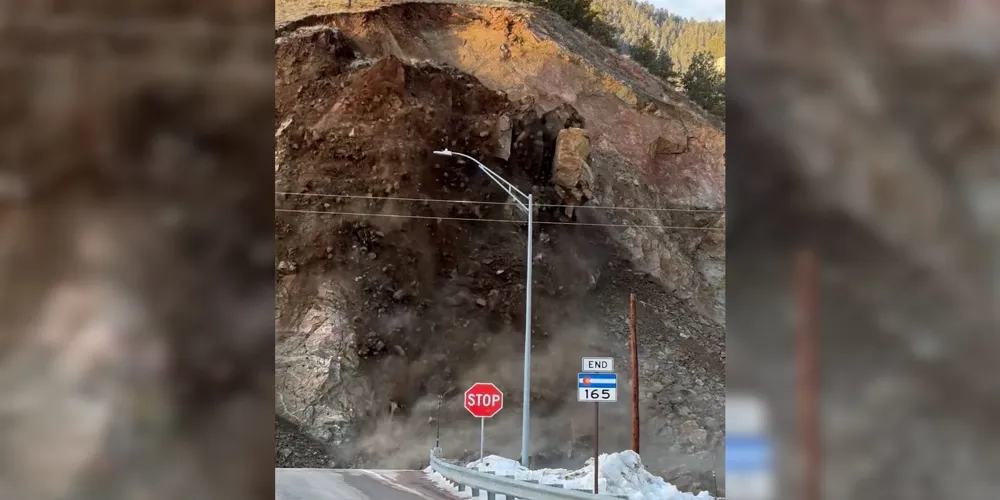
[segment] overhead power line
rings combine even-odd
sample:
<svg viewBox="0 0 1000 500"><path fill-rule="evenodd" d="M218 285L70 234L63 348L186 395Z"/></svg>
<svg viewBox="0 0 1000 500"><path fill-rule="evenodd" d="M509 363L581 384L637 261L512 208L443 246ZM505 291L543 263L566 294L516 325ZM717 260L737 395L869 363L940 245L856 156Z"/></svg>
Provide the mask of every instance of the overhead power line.
<svg viewBox="0 0 1000 500"><path fill-rule="evenodd" d="M397 214L387 214L355 212L327 211L295 209L275 209L276 212L304 214L370 217L378 217L411 219L444 220L475 222L508 223L523 223L524 221L513 219L500 219L417 215ZM726 228L716 227L679 226L648 224L630 224L624 223L620 224L600 223L574 222L544 221L534 221L535 224L574 226L613 227L634 228L652 228L686 230L699 230L724 231Z"/></svg>
<svg viewBox="0 0 1000 500"><path fill-rule="evenodd" d="M276 195L297 196L327 198L360 199L390 201L442 203L478 205L506 205L510 202L439 199L375 196L359 195L340 195L316 193L305 193L275 192ZM589 205L567 205L534 203L534 207L559 208L590 209L631 211L684 212L714 214L725 214L724 210L670 208L646 207L632 207Z"/></svg>

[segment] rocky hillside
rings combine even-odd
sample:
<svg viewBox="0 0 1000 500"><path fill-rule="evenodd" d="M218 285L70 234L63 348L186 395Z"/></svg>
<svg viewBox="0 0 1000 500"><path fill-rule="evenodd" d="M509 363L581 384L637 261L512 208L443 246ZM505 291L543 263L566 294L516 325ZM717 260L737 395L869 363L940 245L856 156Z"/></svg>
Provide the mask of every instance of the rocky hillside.
<svg viewBox="0 0 1000 500"><path fill-rule="evenodd" d="M519 451L521 358L523 350L525 227L502 191L472 165L431 153L445 147L475 156L537 199L534 269L533 449L539 466L582 462L593 439L589 413L581 416L571 386L582 355L609 354L625 362L628 292L638 293L645 463L686 487L704 487L711 470L721 470L724 387L724 135L716 123L636 65L596 43L548 12L520 7L420 3L390 6L363 12L314 16L279 26L276 35L276 204L277 266L276 415L329 450L329 461L339 466L413 467L423 462L434 438L435 418L442 421L442 447L452 457L475 447L479 424L463 412L458 395L473 380L493 380L507 393L507 406L488 428L487 448L512 457ZM628 447L627 407L609 404L600 439L610 450ZM284 463L295 463L296 446L278 451ZM438 417L438 394L445 397Z"/></svg>

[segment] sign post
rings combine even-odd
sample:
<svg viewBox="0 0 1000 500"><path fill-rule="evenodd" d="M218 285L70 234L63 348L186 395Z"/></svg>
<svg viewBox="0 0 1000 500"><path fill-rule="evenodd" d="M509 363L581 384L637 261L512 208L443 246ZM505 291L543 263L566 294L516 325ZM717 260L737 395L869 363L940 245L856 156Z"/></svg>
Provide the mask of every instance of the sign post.
<svg viewBox="0 0 1000 500"><path fill-rule="evenodd" d="M599 467L598 463L599 459L599 409L600 405L599 402L595 402L594 406L595 428L594 451L594 479L593 492L595 495L599 494Z"/></svg>
<svg viewBox="0 0 1000 500"><path fill-rule="evenodd" d="M484 441L485 419L494 417L503 407L503 393L492 383L480 383L473 384L465 393L464 398L464 407L474 416L481 420L480 448L480 460L483 460L484 450Z"/></svg>
<svg viewBox="0 0 1000 500"><path fill-rule="evenodd" d="M599 494L599 403L617 402L617 375L613 372L614 368L613 358L582 358L582 365L584 372L578 373L578 402L593 402L595 406L594 473L594 481L593 494Z"/></svg>
<svg viewBox="0 0 1000 500"><path fill-rule="evenodd" d="M632 445L633 451L638 455L640 451L640 428L639 405L639 388L638 349L636 323L636 296L634 292L630 294L629 323L631 365L632 417Z"/></svg>
<svg viewBox="0 0 1000 500"><path fill-rule="evenodd" d="M437 408L435 418L436 429L436 433L435 448L440 448L440 413L443 396L438 395Z"/></svg>

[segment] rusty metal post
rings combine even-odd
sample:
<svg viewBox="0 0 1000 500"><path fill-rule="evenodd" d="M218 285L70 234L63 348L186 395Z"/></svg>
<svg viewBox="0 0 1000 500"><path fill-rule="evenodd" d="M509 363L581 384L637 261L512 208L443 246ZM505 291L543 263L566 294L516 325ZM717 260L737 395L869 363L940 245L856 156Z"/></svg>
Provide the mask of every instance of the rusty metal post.
<svg viewBox="0 0 1000 500"><path fill-rule="evenodd" d="M819 390L818 354L817 295L818 266L816 257L812 250L804 249L798 251L795 268L795 290L798 308L797 329L798 404L800 424L800 443L804 461L803 491L802 500L819 500L821 496L820 471L821 449L817 395Z"/></svg>
<svg viewBox="0 0 1000 500"><path fill-rule="evenodd" d="M636 326L636 296L634 292L630 294L630 302L629 309L630 317L629 324L631 363L632 414L632 450L639 455L640 449L640 428L639 405L639 381L638 358L637 333Z"/></svg>
<svg viewBox="0 0 1000 500"><path fill-rule="evenodd" d="M595 426L594 449L594 478L593 493L596 495L599 491L599 467L598 463L599 459L599 409L600 403L595 401L594 406Z"/></svg>

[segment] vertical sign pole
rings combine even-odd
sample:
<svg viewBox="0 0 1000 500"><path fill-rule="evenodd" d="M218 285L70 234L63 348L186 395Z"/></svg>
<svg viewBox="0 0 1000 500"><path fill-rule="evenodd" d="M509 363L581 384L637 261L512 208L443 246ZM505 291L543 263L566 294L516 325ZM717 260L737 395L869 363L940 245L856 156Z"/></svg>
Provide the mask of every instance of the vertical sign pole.
<svg viewBox="0 0 1000 500"><path fill-rule="evenodd" d="M525 282L525 338L524 355L522 435L521 452L521 465L529 467L530 409L531 347L531 304L532 296L533 236L533 201L532 194L528 194L528 210L527 219L528 223L526 275Z"/></svg>
<svg viewBox="0 0 1000 500"><path fill-rule="evenodd" d="M481 463L483 458L484 452L484 436L485 418L481 418L481 423L480 446L480 461Z"/></svg>
<svg viewBox="0 0 1000 500"><path fill-rule="evenodd" d="M805 456L805 474L803 486L803 500L819 500L821 494L820 477L820 444L817 405L816 399L818 390L817 353L816 283L818 268L815 254L809 249L803 249L798 253L795 271L796 289L799 309L797 334L799 402L800 432L802 450Z"/></svg>
<svg viewBox="0 0 1000 500"><path fill-rule="evenodd" d="M598 462L599 458L599 409L600 403L595 401L594 405L595 427L594 450L594 480L593 493L598 495L599 483L599 466Z"/></svg>
<svg viewBox="0 0 1000 500"><path fill-rule="evenodd" d="M635 453L639 455L640 449L639 390L638 350L637 345L636 316L636 297L635 293L630 293L630 319L629 323L630 337L631 365L632 411L632 448Z"/></svg>
<svg viewBox="0 0 1000 500"><path fill-rule="evenodd" d="M436 417L435 416L436 424L436 433L435 448L440 448L440 420L441 416L440 415L442 401L442 397L443 396L439 395L437 404Z"/></svg>

